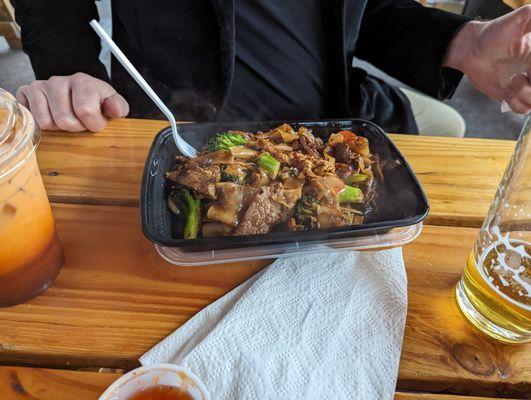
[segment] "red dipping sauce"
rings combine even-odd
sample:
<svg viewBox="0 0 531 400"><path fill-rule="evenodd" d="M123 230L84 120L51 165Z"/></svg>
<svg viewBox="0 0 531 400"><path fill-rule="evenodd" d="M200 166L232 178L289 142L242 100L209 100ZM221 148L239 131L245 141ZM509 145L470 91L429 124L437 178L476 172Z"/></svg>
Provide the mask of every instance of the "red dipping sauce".
<svg viewBox="0 0 531 400"><path fill-rule="evenodd" d="M158 385L143 390L139 392L132 395L128 400L194 400L190 395L178 388L166 385Z"/></svg>

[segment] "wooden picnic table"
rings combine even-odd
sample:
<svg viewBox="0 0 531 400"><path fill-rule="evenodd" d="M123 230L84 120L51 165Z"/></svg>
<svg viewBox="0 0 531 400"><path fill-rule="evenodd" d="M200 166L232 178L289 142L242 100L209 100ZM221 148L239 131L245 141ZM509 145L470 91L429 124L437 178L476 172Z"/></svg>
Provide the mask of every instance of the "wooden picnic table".
<svg viewBox="0 0 531 400"><path fill-rule="evenodd" d="M268 260L199 267L175 267L162 260L140 230L138 202L141 177L145 158L154 136L167 123L159 121L123 119L110 122L104 131L96 134L84 133L45 132L38 153L39 163L55 215L66 262L53 287L28 303L0 310L0 399L93 400L120 374L139 365L137 358L199 311L267 265ZM482 139L464 139L390 135L418 175L431 203L431 212L420 238L403 249L409 284L408 314L398 379L396 400L456 400L498 398L531 398L531 345L504 345L488 339L471 326L459 312L454 296L454 289L474 240L514 146L514 142Z"/></svg>

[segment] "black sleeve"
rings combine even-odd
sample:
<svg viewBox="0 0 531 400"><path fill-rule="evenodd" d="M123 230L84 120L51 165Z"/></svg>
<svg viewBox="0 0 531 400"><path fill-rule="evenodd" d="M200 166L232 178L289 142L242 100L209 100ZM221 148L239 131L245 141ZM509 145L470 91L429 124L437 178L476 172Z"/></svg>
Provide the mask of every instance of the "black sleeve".
<svg viewBox="0 0 531 400"><path fill-rule="evenodd" d="M21 27L22 42L24 51L28 54L37 79L47 79L54 75L70 75L77 72L84 72L100 79L109 80L105 67L99 60L100 42L98 37L89 25L90 19L98 19L98 13L94 0L12 0L15 11L16 20Z"/></svg>
<svg viewBox="0 0 531 400"><path fill-rule="evenodd" d="M369 0L364 14L356 49L356 56L371 63L392 76L415 88L435 97L443 99L451 96L463 75L459 72L450 68L443 68L442 63L449 43L455 34L470 18L436 9L425 7L413 0Z"/></svg>

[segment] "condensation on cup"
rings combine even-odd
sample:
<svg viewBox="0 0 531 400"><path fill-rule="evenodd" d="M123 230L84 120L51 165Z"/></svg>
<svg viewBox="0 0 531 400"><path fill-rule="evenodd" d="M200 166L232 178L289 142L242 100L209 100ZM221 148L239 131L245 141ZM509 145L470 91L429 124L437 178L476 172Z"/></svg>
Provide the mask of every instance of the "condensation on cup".
<svg viewBox="0 0 531 400"><path fill-rule="evenodd" d="M0 88L0 306L7 306L22 303L38 295L51 286L63 263L63 256L60 244L56 233L55 222L37 163L35 151L39 143L40 133L30 112L24 107L16 103L14 97Z"/></svg>

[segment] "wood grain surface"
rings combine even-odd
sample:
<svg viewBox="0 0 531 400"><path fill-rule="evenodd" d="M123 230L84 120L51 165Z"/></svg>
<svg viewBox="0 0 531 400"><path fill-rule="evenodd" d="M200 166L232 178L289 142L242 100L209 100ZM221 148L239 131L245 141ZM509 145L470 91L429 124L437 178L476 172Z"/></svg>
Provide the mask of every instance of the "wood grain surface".
<svg viewBox="0 0 531 400"><path fill-rule="evenodd" d="M112 121L105 130L99 133L74 133L44 132L38 153L40 166L50 198L53 202L116 205L138 205L141 177L147 153L155 134L168 124L163 121L122 119ZM390 135L403 153L415 171L427 194L431 204L431 211L428 221L433 224L461 226L479 226L485 215L514 146L514 142L486 139L471 139Z"/></svg>
<svg viewBox="0 0 531 400"><path fill-rule="evenodd" d="M174 267L164 262L140 232L138 209L133 207L70 205L55 205L54 210L67 261L54 286L43 295L25 304L0 310L0 362L33 366L131 368L137 365L138 357L204 307L255 273L267 263L263 261L193 268ZM470 228L427 226L418 240L404 248L409 284L409 309L398 381L398 390L525 398L531 391L531 345L511 346L493 342L479 334L461 315L455 302L453 291L477 231Z"/></svg>
<svg viewBox="0 0 531 400"><path fill-rule="evenodd" d="M3 400L97 400L102 393L114 380L121 376L120 374L47 369L12 367L0 367L0 389L2 387L1 398Z"/></svg>
<svg viewBox="0 0 531 400"><path fill-rule="evenodd" d="M97 400L102 393L112 382L120 377L120 373L98 372L89 372L51 369L15 367L0 367L0 387L6 389L2 393L2 400ZM423 393L405 393L397 392L394 400L491 400L491 398L433 394ZM215 396L211 398L215 400Z"/></svg>
<svg viewBox="0 0 531 400"><path fill-rule="evenodd" d="M142 172L148 150L156 133L168 124L163 121L122 119L111 122L103 132L97 134L45 132L38 153L41 170L51 200L57 203L54 210L67 261L54 286L43 295L25 304L0 310L0 363L19 366L0 366L0 399L79 400L95 399L120 374L76 371L64 369L134 368L139 356L203 308L267 265L267 261L229 264L196 268L175 267L164 262L140 232L137 204ZM390 135L414 169L432 204L428 224L445 226L427 226L418 240L403 248L409 283L409 306L396 394L397 400L486 400L492 397L531 398L531 345L512 346L496 343L478 333L459 313L453 291L478 230L466 227L478 226L482 221L514 146L514 142L482 139L461 139Z"/></svg>

